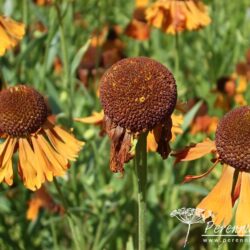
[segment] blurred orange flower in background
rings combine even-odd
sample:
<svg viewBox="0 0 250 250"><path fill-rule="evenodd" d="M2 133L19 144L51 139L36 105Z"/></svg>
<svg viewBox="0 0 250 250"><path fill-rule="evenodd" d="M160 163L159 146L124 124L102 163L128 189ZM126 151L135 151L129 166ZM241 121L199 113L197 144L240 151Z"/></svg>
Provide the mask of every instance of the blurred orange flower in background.
<svg viewBox="0 0 250 250"><path fill-rule="evenodd" d="M250 81L250 49L248 49L245 56L246 60L245 62L243 61L244 62L239 62L236 66L236 71L237 75L241 76L246 77L247 81Z"/></svg>
<svg viewBox="0 0 250 250"><path fill-rule="evenodd" d="M150 28L148 24L147 23L145 13L146 7L148 4L148 0L140 1L142 0L136 0L136 7L134 11L132 20L131 21L128 25L125 30L125 34L130 37L141 41L148 40L150 35Z"/></svg>
<svg viewBox="0 0 250 250"><path fill-rule="evenodd" d="M39 211L43 208L53 213L58 213L63 214L64 212L64 208L60 205L56 203L47 191L45 187L43 186L35 192L30 200L28 204L28 209L26 214L26 218L33 221L36 220L39 214Z"/></svg>
<svg viewBox="0 0 250 250"><path fill-rule="evenodd" d="M18 43L23 37L25 33L25 28L24 24L20 23L17 22L8 17L2 16L0 16L0 38L1 36L0 43L0 56L2 56L5 54L6 50L8 50L16 46Z"/></svg>
<svg viewBox="0 0 250 250"><path fill-rule="evenodd" d="M208 112L209 108L207 103L204 100L196 114L190 127L190 132L192 135L202 132L200 133L204 133L209 134L216 131L217 126L218 122L218 117L209 115ZM196 104L201 100L198 98L194 98L196 99L190 99L188 102L188 110L191 110L194 106Z"/></svg>
<svg viewBox="0 0 250 250"><path fill-rule="evenodd" d="M216 98L214 106L218 108L220 108L226 111L228 111L236 105L241 106L243 106L247 104L247 103L244 97L244 93L246 92L247 88L247 79L245 76L234 73L230 76L228 76L220 77L217 81L216 86L216 90L212 90L212 92L216 93Z"/></svg>
<svg viewBox="0 0 250 250"><path fill-rule="evenodd" d="M52 0L33 0L34 3L40 6L43 6L52 4Z"/></svg>
<svg viewBox="0 0 250 250"><path fill-rule="evenodd" d="M212 22L209 16L207 11L207 7L200 1L192 0L184 0L186 1L178 0L158 0L146 9L146 18L149 24L157 28L161 29L164 33L174 34L188 30L190 31L199 29L208 25Z"/></svg>
<svg viewBox="0 0 250 250"><path fill-rule="evenodd" d="M93 77L95 83L102 75L106 69L116 62L120 60L124 57L123 55L124 43L120 40L119 35L121 31L119 26L114 26L110 27L105 25L102 30L94 32L92 37L90 45L83 57L77 71L78 77L82 83L86 86L88 86L89 82L88 80Z"/></svg>

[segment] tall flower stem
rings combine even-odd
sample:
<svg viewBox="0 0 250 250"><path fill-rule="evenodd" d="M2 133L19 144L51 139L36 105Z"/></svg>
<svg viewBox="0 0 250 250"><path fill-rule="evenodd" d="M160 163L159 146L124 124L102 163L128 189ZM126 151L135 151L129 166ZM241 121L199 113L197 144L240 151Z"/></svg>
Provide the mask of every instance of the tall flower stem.
<svg viewBox="0 0 250 250"><path fill-rule="evenodd" d="M143 133L145 134L140 135L136 148L136 153L135 164L137 180L138 188L138 249L141 250L145 250L146 248L146 196L147 174L147 152L146 148L147 142L147 133Z"/></svg>

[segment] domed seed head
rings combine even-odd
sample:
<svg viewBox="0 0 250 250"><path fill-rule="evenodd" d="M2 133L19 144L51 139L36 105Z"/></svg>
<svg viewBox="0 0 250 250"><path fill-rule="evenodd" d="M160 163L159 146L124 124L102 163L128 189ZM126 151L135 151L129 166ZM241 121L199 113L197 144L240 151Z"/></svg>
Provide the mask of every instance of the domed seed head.
<svg viewBox="0 0 250 250"><path fill-rule="evenodd" d="M24 137L28 135L37 131L42 125L45 121L48 115L48 111L47 106L44 99L42 95L32 88L22 85L17 86L9 88L0 92L0 131L14 137Z"/></svg>
<svg viewBox="0 0 250 250"><path fill-rule="evenodd" d="M176 105L177 95L175 80L171 72L164 66L155 60L144 57L138 57L136 58L130 58L122 60L113 65L103 76L101 80L100 93L100 97L104 112L114 123L133 132L140 132L144 130L151 130L158 124L164 121L167 117L171 115Z"/></svg>
<svg viewBox="0 0 250 250"><path fill-rule="evenodd" d="M220 122L217 129L216 134L216 146L220 159L225 163L239 170L243 171L250 172L250 106L246 106L238 108L231 111L224 116Z"/></svg>

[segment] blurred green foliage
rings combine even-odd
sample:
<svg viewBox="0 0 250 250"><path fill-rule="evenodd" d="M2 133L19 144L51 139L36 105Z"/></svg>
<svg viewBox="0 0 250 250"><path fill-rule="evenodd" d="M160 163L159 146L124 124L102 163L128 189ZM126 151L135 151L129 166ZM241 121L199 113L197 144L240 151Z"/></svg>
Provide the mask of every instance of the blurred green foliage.
<svg viewBox="0 0 250 250"><path fill-rule="evenodd" d="M77 249L77 245L82 249L125 249L130 250L135 249L136 237L136 184L132 162L126 165L124 178L113 174L109 171L109 141L107 137L99 137L99 127L72 122L72 117L84 117L101 109L94 85L94 80L90 78L87 88L77 77L77 70L81 60L89 45L89 40L94 31L101 30L106 25L118 25L125 28L131 19L135 2L124 0L65 0L57 1L57 8L53 6L39 7L30 0L0 0L0 8L2 13L25 23L27 32L18 49L9 52L0 59L0 70L1 82L10 86L22 83L31 85L48 97L53 113L58 114L58 122L69 128L74 127L76 137L86 142L78 161L72 165L66 177L57 179L67 200L72 217L69 222L66 217L43 210L35 222L31 222L26 219L26 212L32 193L24 188L17 175L12 188L1 183L0 208L0 249ZM214 108L215 95L211 90L216 87L216 81L219 77L233 74L237 62L245 60L245 54L250 45L250 4L248 0L236 1L219 0L206 1L212 21L211 25L197 32L185 32L179 35L179 50L176 56L175 37L163 33L153 28L149 41L140 42L129 38L122 34L121 38L125 45L124 55L128 57L133 56L147 56L156 59L171 69L176 75L180 100L184 102L192 98L200 98L206 101L209 107L208 114L221 117L224 113L222 110ZM204 172L211 164L209 157L189 163L174 166L172 157L164 161L154 153L148 153L149 170L148 179L148 224L147 249L181 249L185 238L187 227L176 219L170 217L170 212L180 207L195 207L198 203L212 188L219 178L221 168L219 167L206 178L181 186L181 182L186 174L198 174ZM223 244L202 242L203 225L196 225L191 228L189 242L186 249L250 249L250 244L233 243ZM177 149L184 147L192 142L201 142L207 135L201 133L191 136L187 125L185 133L178 137L172 148ZM46 186L54 200L62 203L53 183L47 183ZM55 58L60 58L64 66L61 73L56 74L53 67ZM76 14L80 15L86 25L76 25ZM35 28L38 22L48 31L42 33ZM180 63L177 73L175 65L177 55ZM190 126L192 115L186 119L186 124ZM246 97L250 101L249 88Z"/></svg>

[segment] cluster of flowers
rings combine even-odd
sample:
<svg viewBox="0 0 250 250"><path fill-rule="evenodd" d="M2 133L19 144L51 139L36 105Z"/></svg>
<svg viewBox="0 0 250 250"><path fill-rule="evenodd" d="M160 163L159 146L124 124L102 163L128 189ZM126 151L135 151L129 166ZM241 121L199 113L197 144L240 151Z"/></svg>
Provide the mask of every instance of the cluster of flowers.
<svg viewBox="0 0 250 250"><path fill-rule="evenodd" d="M155 60L144 57L122 59L112 65L104 74L101 79L100 90L100 98L104 111L97 113L92 117L77 119L79 121L100 124L111 140L110 169L114 172L124 172L124 164L134 157L134 145L139 136L143 133L148 133L148 149L156 151L164 158L168 157L171 151L169 143L181 131L182 116L173 114L177 102L177 89L174 77L167 68ZM4 181L11 186L13 182L13 175L12 160L14 152L18 151L18 172L26 187L33 191L39 189L45 181L52 181L54 176L63 176L68 168L70 160L75 161L84 143L79 141L70 133L56 125L51 119L48 105L43 96L34 89L25 85L20 85L0 91L0 137L2 142L0 146L0 182ZM201 178L209 174L220 162L224 166L221 178L209 195L197 206L202 212L205 218L211 216L210 211L213 212L213 223L218 224L228 225L232 219L232 208L239 199L236 215L236 223L238 227L250 225L250 216L245 216L245 212L250 210L249 196L250 192L250 106L243 106L227 113L222 119L216 129L216 135L215 142L208 139L203 142L193 145L173 154L177 162L197 159L212 152L215 157L215 163L206 173L198 176L186 176L185 181ZM134 38L143 39L149 35L148 24L160 28L165 32L173 34L187 30L194 30L208 25L211 21L206 12L206 7L199 1L182 1L158 0L146 9L147 1L137 1L137 7L133 20L126 29L126 33ZM13 48L24 35L24 25L5 17L0 17L0 55L4 54L7 49ZM148 29L137 36L136 30L141 30L142 26ZM178 210L176 214L183 216ZM45 1L39 1L40 5ZM242 235L241 230L237 234Z"/></svg>

